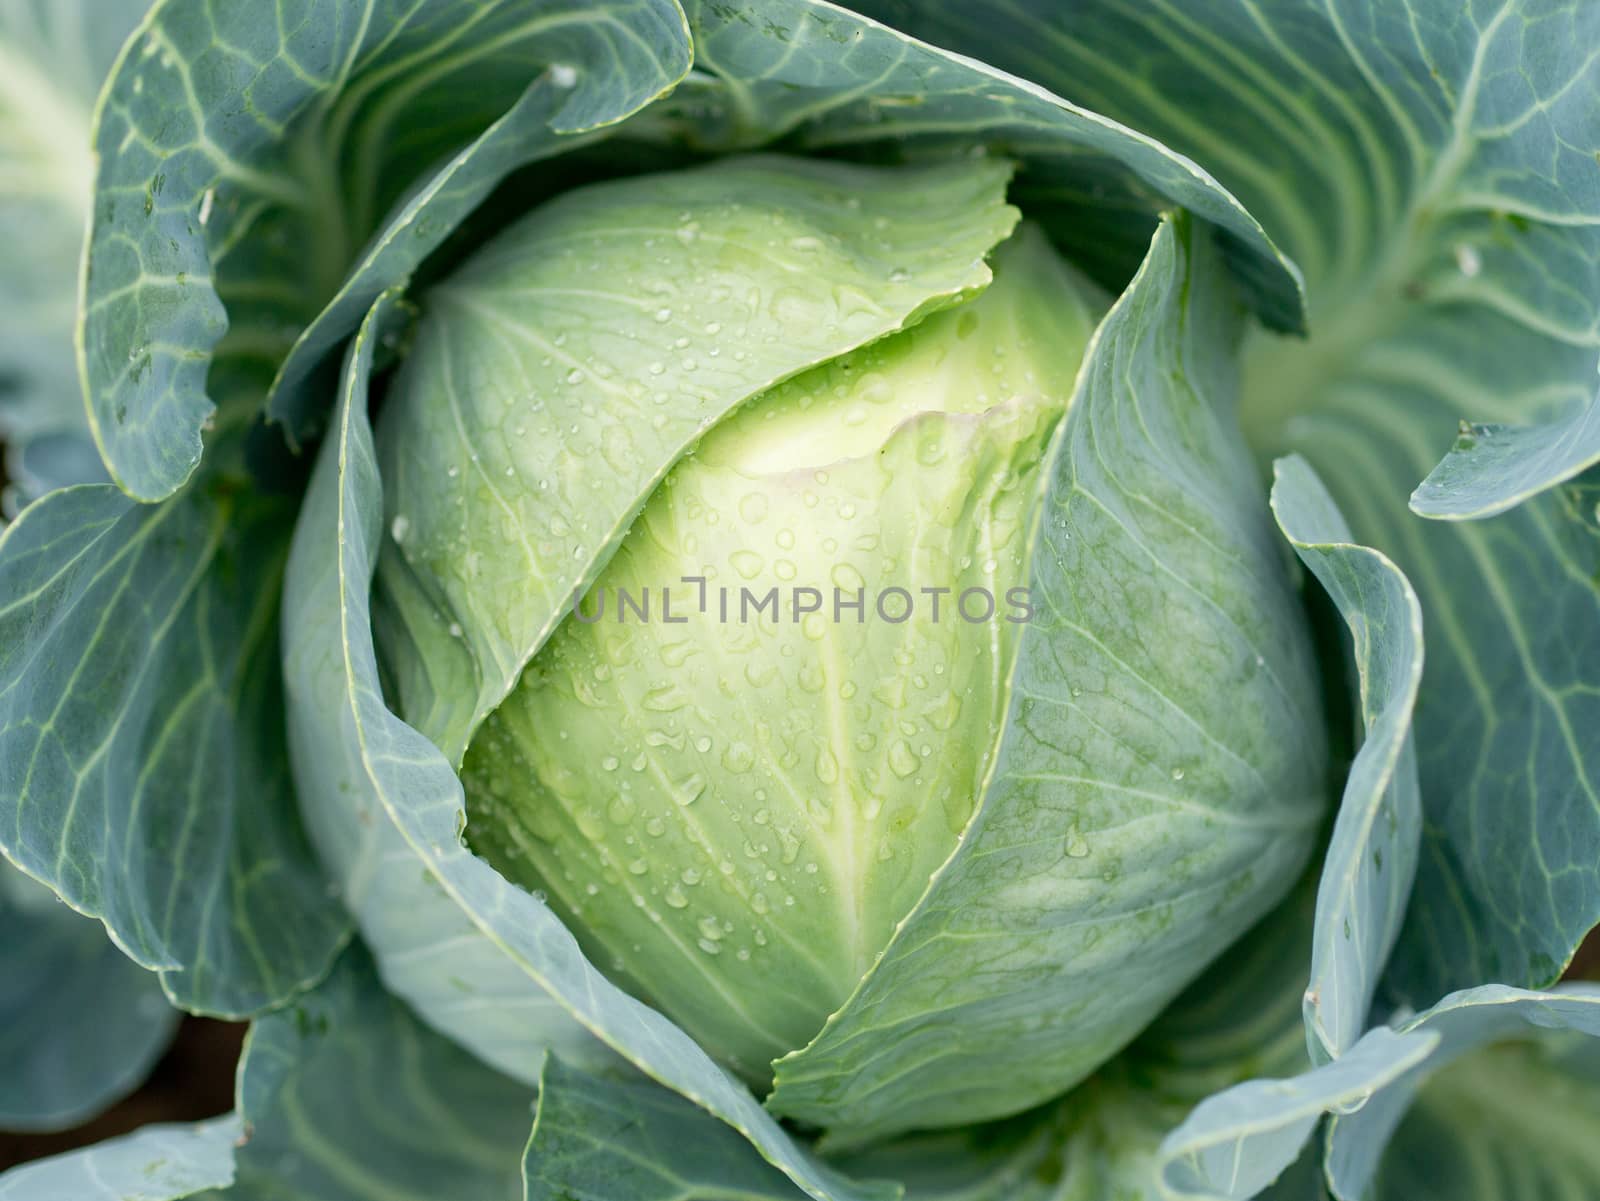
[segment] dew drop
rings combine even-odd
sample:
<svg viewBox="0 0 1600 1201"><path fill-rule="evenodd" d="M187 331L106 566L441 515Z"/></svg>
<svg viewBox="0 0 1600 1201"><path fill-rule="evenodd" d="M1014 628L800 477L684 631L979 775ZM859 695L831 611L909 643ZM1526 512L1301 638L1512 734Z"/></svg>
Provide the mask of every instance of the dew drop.
<svg viewBox="0 0 1600 1201"><path fill-rule="evenodd" d="M767 517L769 510L769 504L767 496L760 492L750 492L740 499L738 508L741 519L750 524L758 524Z"/></svg>
<svg viewBox="0 0 1600 1201"><path fill-rule="evenodd" d="M831 785L837 782L839 774L837 759L829 747L824 747L819 750L814 767L815 774L820 783Z"/></svg>
<svg viewBox="0 0 1600 1201"><path fill-rule="evenodd" d="M778 832L780 847L780 860L785 865L793 864L798 857L800 849L800 842L789 830L780 828Z"/></svg>
<svg viewBox="0 0 1600 1201"><path fill-rule="evenodd" d="M890 768L900 779L908 778L915 774L921 763L911 747L903 740L896 740L890 747L888 758Z"/></svg>

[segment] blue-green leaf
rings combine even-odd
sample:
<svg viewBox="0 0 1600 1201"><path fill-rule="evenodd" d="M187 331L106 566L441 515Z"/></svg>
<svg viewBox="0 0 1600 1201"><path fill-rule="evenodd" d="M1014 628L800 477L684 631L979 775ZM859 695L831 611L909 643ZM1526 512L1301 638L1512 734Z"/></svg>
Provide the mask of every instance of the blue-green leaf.
<svg viewBox="0 0 1600 1201"><path fill-rule="evenodd" d="M1353 643L1363 741L1349 772L1321 878L1310 981L1305 1002L1307 1033L1312 1056L1320 1061L1339 1056L1361 1036L1382 970L1401 926L1415 871L1421 819L1414 751L1410 735L1411 714L1424 662L1420 604L1404 575L1381 553L1353 544L1347 525L1310 466L1297 456L1278 461L1271 503L1281 528L1308 569L1318 578L1345 620Z"/></svg>
<svg viewBox="0 0 1600 1201"><path fill-rule="evenodd" d="M1592 1152L1592 1119L1571 1127L1563 1104L1592 1105L1595 1091L1583 1073L1600 1060L1600 987L1573 984L1545 994L1491 985L1451 995L1427 1012L1395 1025L1373 1028L1338 1058L1289 1079L1249 1081L1204 1101L1163 1145L1165 1185L1180 1197L1201 1201L1245 1201L1290 1165L1320 1119L1331 1114L1326 1147L1326 1177L1341 1201L1373 1197L1451 1198L1564 1195L1585 1196L1600 1170ZM1576 1180L1580 1188L1570 1194L1504 1187L1495 1175L1501 1169L1475 1140L1485 1133L1482 1109L1498 1104L1493 1095L1505 1081L1487 1082L1481 1071L1502 1061L1492 1056L1472 1069L1468 1053L1502 1040L1525 1039L1541 1031L1563 1032L1572 1041L1555 1047L1561 1062L1522 1075L1525 1129L1549 1137L1547 1177L1561 1188ZM1535 1138L1518 1140L1504 1167L1513 1178L1539 1178L1544 1172ZM1425 1192L1415 1188L1419 1166L1413 1156L1448 1166L1450 1175L1425 1177L1430 1188L1455 1180L1462 1191ZM1469 1080L1490 1094L1478 1100L1446 1087ZM1406 1117L1421 1089L1434 1092L1414 1121ZM1430 1078L1464 1057L1461 1071L1430 1086ZM1401 1143L1389 1150L1396 1128L1402 1129Z"/></svg>
<svg viewBox="0 0 1600 1201"><path fill-rule="evenodd" d="M87 302L81 341L95 435L117 482L143 500L167 496L192 472L215 401L231 424L273 387L272 412L303 433L318 415L309 377L379 291L400 282L512 168L580 143L634 113L682 79L690 59L683 14L672 0L619 0L596 9L559 0L517 6L442 0L366 14L355 0L324 0L306 20L284 25L273 6L249 5L215 14L199 0L162 4L123 58L103 98L95 140L101 163L85 282ZM1278 323L1301 324L1300 277L1246 211L1204 171L1153 141L1025 82L934 49L818 0L771 0L754 11L707 3L691 5L698 69L681 96L631 131L645 139L724 147L757 144L794 131L810 146L841 149L869 138L968 143L975 122L998 147L1038 162L1043 178L1067 164L1113 194L1145 193L1139 216L1119 228L1146 231L1163 196L1218 222ZM1066 221L1057 230L1093 252L1104 247Z"/></svg>
<svg viewBox="0 0 1600 1201"><path fill-rule="evenodd" d="M85 485L51 493L28 508L0 539L0 849L27 872L50 885L74 908L102 919L125 952L159 973L168 995L188 1009L225 1014L249 1013L277 1004L322 976L349 927L301 832L284 745L283 697L278 670L277 609L289 528L287 505L234 494L220 481L159 506L138 506L110 485Z"/></svg>
<svg viewBox="0 0 1600 1201"><path fill-rule="evenodd" d="M83 428L83 408L71 340L76 301L75 279L93 186L90 128L93 100L121 44L147 7L146 0L0 0L0 236L8 250L0 259L0 297L7 315L0 327L0 437L15 438L46 430Z"/></svg>
<svg viewBox="0 0 1600 1201"><path fill-rule="evenodd" d="M0 1201L176 1201L210 1189L224 1187L233 1181L234 1148L244 1136L244 1123L234 1114L193 1126L155 1125L75 1151L23 1165L0 1175Z"/></svg>
<svg viewBox="0 0 1600 1201"><path fill-rule="evenodd" d="M1226 245L1269 322L1280 328L1303 328L1304 289L1298 269L1263 232L1256 220L1200 166L1147 136L1048 91L1057 81L1026 72L1010 76L962 41L949 42L953 55L907 37L898 18L884 25L821 0L767 0L752 6L693 0L685 5L693 28L697 73L683 91L679 124L691 128L696 141L721 149L740 148L788 134L808 149L844 153L872 147L967 153L975 141L1028 164L1019 188L1024 194L1070 181L1072 190L1056 190L1048 202L1062 212L1050 228L1066 248L1101 263L1108 232L1119 249L1110 259L1119 285L1138 267L1159 209L1178 203L1224 230ZM1110 222L1099 209L1102 198L1134 207ZM962 5L976 13L986 6Z"/></svg>
<svg viewBox="0 0 1600 1201"><path fill-rule="evenodd" d="M387 986L411 1002L420 1014L490 1062L533 1085L547 1049L556 1048L567 1060L597 1067L611 1063L609 1055L548 993L530 985L526 975L422 865L396 826L383 815L349 706L344 637L328 615L341 609L344 584L329 515L338 505L337 478L326 470L313 478L293 547L286 579L282 620L290 750L307 827L369 944L376 950ZM382 294L361 327L345 369L346 388L365 389L374 351L403 318L398 288Z"/></svg>
<svg viewBox="0 0 1600 1201"><path fill-rule="evenodd" d="M1427 664L1414 715L1425 832L1414 895L1386 987L1415 1006L1484 979L1543 984L1553 980L1600 912L1600 740L1584 736L1600 719L1600 540L1591 488L1571 482L1492 520L1439 527L1409 510L1410 492L1451 445L1461 421L1526 426L1553 419L1580 429L1600 362L1600 178L1595 132L1600 119L1600 7L1577 0L1464 4L1452 0L1165 0L1133 10L1119 0L996 0L985 5L883 0L871 6L911 31L1015 71L1158 138L1201 164L1242 201L1306 274L1312 335L1306 342L1260 334L1245 349L1245 428L1264 457L1297 450L1318 469L1360 541L1391 556L1417 589L1429 633ZM1495 489L1465 492L1462 507L1487 510L1561 477L1586 453L1548 453L1563 435L1519 436Z"/></svg>
<svg viewBox="0 0 1600 1201"><path fill-rule="evenodd" d="M1299 1076L1282 1079L1258 1079L1234 1086L1202 1102L1163 1144L1163 1185L1176 1196L1194 1201L1244 1201L1259 1194L1299 1157L1302 1148L1325 1113L1363 1104L1375 1089L1390 1084L1425 1059L1437 1040L1430 1035L1403 1035L1381 1027L1368 1034L1340 1058Z"/></svg>
<svg viewBox="0 0 1600 1201"><path fill-rule="evenodd" d="M1436 519L1459 520L1492 516L1513 508L1546 489L1571 479L1600 460L1600 394L1565 418L1531 426L1481 425L1463 423L1454 446L1413 492L1409 504L1415 513Z"/></svg>
<svg viewBox="0 0 1600 1201"><path fill-rule="evenodd" d="M311 358L336 327L348 332L366 299L403 273L448 231L410 223L415 248L385 247L395 228L380 235L356 282L340 293L348 266L391 206L413 186L418 170L479 137L546 69L561 94L543 115L551 135L576 134L616 120L658 94L681 74L687 52L682 14L673 0L616 0L599 6L568 0L515 4L446 0L376 7L361 0L320 0L292 17L275 4L214 5L205 0L174 0L159 6L125 50L100 103L94 142L99 159L94 216L86 259L81 350L95 436L115 480L141 500L163 499L183 484L200 459L202 430L218 402L228 423L252 412L303 329L332 300L337 310L307 344ZM445 172L444 222L493 182L493 171Z"/></svg>
<svg viewBox="0 0 1600 1201"><path fill-rule="evenodd" d="M1594 1138L1595 1121L1600 1112L1600 1038L1580 1034L1529 1030L1526 1037L1474 1050L1441 1070L1423 1085L1386 1147L1368 1196L1373 1201L1501 1201L1505 1198L1569 1198L1574 1201L1600 1195L1600 1162Z"/></svg>
<svg viewBox="0 0 1600 1201"><path fill-rule="evenodd" d="M522 1161L533 1116L533 1087L502 1077L456 1044L423 1026L404 1004L385 991L363 946L348 948L322 985L253 1024L239 1067L234 1114L192 1128L158 1127L0 1175L2 1201L162 1201L195 1195L239 1201L347 1201L351 1198L513 1200L521 1197Z"/></svg>
<svg viewBox="0 0 1600 1201"><path fill-rule="evenodd" d="M1422 632L1417 600L1404 576L1381 553L1353 544L1342 516L1306 461L1295 456L1278 462L1271 504L1285 536L1331 597L1349 629L1359 685L1357 699L1363 739L1349 774L1317 884L1316 917L1310 935L1310 982L1304 993L1305 1036L1312 1064L1283 1064L1204 1101L1162 1145L1164 1185L1182 1197L1242 1199L1255 1196L1296 1161L1325 1113L1361 1103L1376 1089L1396 1080L1427 1055L1433 1037L1378 1029L1361 1038L1375 988L1403 915L1418 844L1419 812L1409 730L1411 709L1422 667ZM1301 1069L1294 1075L1281 1075L1282 1066Z"/></svg>
<svg viewBox="0 0 1600 1201"><path fill-rule="evenodd" d="M499 1075L457 1045L424 1026L402 1002L384 990L365 948L357 944L345 953L326 982L287 1007L254 1023L241 1065L237 1093L248 1136L237 1151L236 1184L224 1194L232 1201L344 1201L348 1198L514 1200L521 1197L520 1167L533 1113L533 1088Z"/></svg>
<svg viewBox="0 0 1600 1201"><path fill-rule="evenodd" d="M4 473L7 479L4 491L0 493L0 518L14 518L20 509L46 492L75 484L107 482L107 476L97 451L85 428L79 429L64 428L28 436L18 435L10 439L4 447Z"/></svg>
<svg viewBox="0 0 1600 1201"><path fill-rule="evenodd" d="M1568 1048L1574 1068L1600 1063L1600 986L1573 984L1543 994L1492 984L1450 995L1428 1011L1400 1024L1401 1038L1426 1037L1432 1045L1429 1054L1355 1112L1335 1117L1328 1136L1328 1176L1336 1195L1345 1201L1366 1197L1388 1141L1430 1077L1470 1053L1503 1040L1550 1036L1548 1032L1568 1032L1589 1042L1587 1047ZM1549 1152L1566 1161L1549 1165L1556 1191L1497 1190L1493 1163L1471 1155L1467 1141L1477 1133L1473 1121L1462 1121L1459 1129L1439 1131L1461 1158L1460 1179L1473 1190L1448 1194L1463 1201L1476 1197L1588 1196L1600 1180L1600 1161L1594 1156L1593 1122L1600 1109L1590 1108L1587 1135L1566 1128L1572 1114L1561 1109L1563 1071L1554 1071L1542 1086L1525 1076L1522 1083L1534 1086L1533 1095L1520 1091L1516 1104L1530 1104L1550 1117L1548 1125L1531 1120L1533 1113L1520 1114L1531 1139L1516 1146L1516 1159L1536 1160ZM1597 1093L1593 1076L1576 1078L1566 1097L1593 1106ZM1472 1117L1473 1102L1464 1096L1458 1113L1466 1120ZM1511 1082L1498 1080L1488 1085L1491 1097ZM1529 1170L1513 1162L1513 1180ZM1577 1185L1577 1191L1566 1193L1563 1175ZM1453 1077L1458 1083L1471 1077L1470 1069ZM1431 1155L1450 1154L1436 1145L1428 1150ZM1509 1093L1498 1098L1503 1104L1512 1101ZM1432 1113L1438 1118L1436 1093ZM1493 1056L1481 1067L1498 1062Z"/></svg>
<svg viewBox="0 0 1600 1201"><path fill-rule="evenodd" d="M623 1081L587 1075L552 1058L542 1073L537 1118L524 1163L528 1201L608 1201L624 1197L634 1201L677 1201L682 1198L713 1197L728 1201L798 1201L805 1196L785 1175L763 1160L748 1141L692 1104L644 1080Z"/></svg>
<svg viewBox="0 0 1600 1201"><path fill-rule="evenodd" d="M147 0L0 0L0 245L0 303L6 311L0 326L0 443L5 444L8 487L2 508L9 514L50 488L105 478L90 441L72 343L77 298L76 275L93 186L90 128L93 100L122 42L147 7Z"/></svg>
<svg viewBox="0 0 1600 1201"><path fill-rule="evenodd" d="M269 413L297 435L325 402L311 386L315 367L352 332L381 292L403 281L510 172L541 158L571 150L587 139L557 123L557 115L570 100L571 66L560 64L543 72L505 113L443 165L419 181L363 249L338 291L300 336L278 371L268 404ZM687 42L664 50L659 85L665 90L690 66ZM629 115L625 105L641 101L638 92L624 91L614 112L595 112L591 126L602 128Z"/></svg>
<svg viewBox="0 0 1600 1201"><path fill-rule="evenodd" d="M161 994L157 979L126 957L108 940L103 927L70 911L48 890L24 877L0 859L0 1065L0 1130L56 1130L76 1125L137 1086L165 1047L179 1017Z"/></svg>

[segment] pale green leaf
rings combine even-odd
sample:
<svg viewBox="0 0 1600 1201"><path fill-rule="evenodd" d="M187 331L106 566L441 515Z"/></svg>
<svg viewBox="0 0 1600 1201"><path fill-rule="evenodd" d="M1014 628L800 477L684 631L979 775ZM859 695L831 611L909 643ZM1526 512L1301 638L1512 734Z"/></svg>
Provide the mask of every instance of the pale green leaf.
<svg viewBox="0 0 1600 1201"><path fill-rule="evenodd" d="M380 421L378 442L389 527L378 575L377 633L405 715L454 761L616 547L650 492L693 441L740 403L791 375L883 336L983 288L991 277L983 256L1018 219L1003 197L1010 166L985 159L923 168L876 169L760 155L730 159L687 171L597 185L550 202L498 238L423 300L424 314Z"/></svg>
<svg viewBox="0 0 1600 1201"><path fill-rule="evenodd" d="M1025 227L991 253L994 282L978 297L768 390L713 428L655 489L579 608L604 615L565 620L475 738L463 763L471 845L509 879L545 892L591 955L756 1086L770 1085L772 1061L807 1044L849 995L952 850L977 801L1025 609L1019 603L1043 453L1066 408L1082 354L1107 300L1056 256L1037 228ZM618 616L625 595L656 605L649 624ZM921 587L937 579L946 593L936 615ZM855 616L828 600L858 601Z"/></svg>
<svg viewBox="0 0 1600 1201"><path fill-rule="evenodd" d="M398 835L382 851L397 880L408 874L412 897L440 889L466 919L452 931L451 966L482 969L492 987L506 991L494 1000L546 1008L551 997L581 1025L649 1075L745 1134L769 1160L818 1201L875 1201L896 1196L894 1187L856 1185L816 1159L771 1118L747 1091L717 1068L697 1045L663 1017L618 990L585 961L574 940L539 899L511 885L461 844L464 804L460 782L436 747L389 712L382 695L370 626L368 590L382 535L382 494L365 404L375 330L352 346L336 432L325 444L296 535L288 610L315 612L318 620L289 630L288 662L337 665L338 675L309 680L321 719L303 718L295 740L297 757L328 755L352 768L350 777L334 777L333 792L309 786L302 795L307 806L336 804L353 810L351 825L391 822ZM438 923L429 921L409 939L397 921L378 956L381 965L437 952ZM539 1065L518 1057L536 1049L526 1040L509 1045L485 1039L474 1048L505 1072L528 1077ZM320 847L347 886L366 888L372 863L329 839ZM468 1013L441 1013L431 1004L439 994L407 995L428 1018L468 1037ZM464 992L477 988L478 979L458 978ZM520 991L511 986L516 972L524 977Z"/></svg>

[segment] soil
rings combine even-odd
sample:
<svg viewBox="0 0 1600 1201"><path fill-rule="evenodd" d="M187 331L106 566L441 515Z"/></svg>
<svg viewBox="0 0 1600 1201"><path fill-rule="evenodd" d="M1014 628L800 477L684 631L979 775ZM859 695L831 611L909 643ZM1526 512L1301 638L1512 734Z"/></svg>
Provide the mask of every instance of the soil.
<svg viewBox="0 0 1600 1201"><path fill-rule="evenodd" d="M25 1161L49 1156L133 1131L150 1123L199 1121L232 1110L234 1072L247 1026L187 1016L180 1025L173 1043L142 1088L91 1121L66 1131L47 1134L16 1134L0 1131L0 1171Z"/></svg>

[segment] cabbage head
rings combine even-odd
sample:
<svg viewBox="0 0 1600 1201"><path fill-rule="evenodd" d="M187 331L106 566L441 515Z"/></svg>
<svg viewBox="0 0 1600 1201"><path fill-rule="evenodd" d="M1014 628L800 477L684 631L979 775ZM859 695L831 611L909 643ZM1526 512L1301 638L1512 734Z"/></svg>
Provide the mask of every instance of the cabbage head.
<svg viewBox="0 0 1600 1201"><path fill-rule="evenodd" d="M402 0L0 0L0 709L0 1130L50 1136L136 1094L192 1014L250 1023L228 1112L38 1159L54 1143L0 1141L1 1201L202 1196L330 1201L1473 1201L1600 1196L1600 991L1587 941L1600 909L1600 7L1585 0Z"/></svg>

